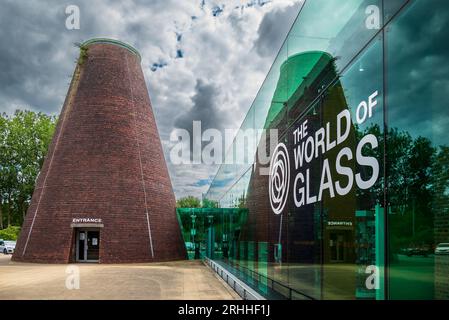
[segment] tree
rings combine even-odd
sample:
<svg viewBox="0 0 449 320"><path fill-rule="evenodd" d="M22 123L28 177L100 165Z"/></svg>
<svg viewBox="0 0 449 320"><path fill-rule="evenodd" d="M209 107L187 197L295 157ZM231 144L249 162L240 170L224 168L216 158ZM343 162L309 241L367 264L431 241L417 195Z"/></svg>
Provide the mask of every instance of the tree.
<svg viewBox="0 0 449 320"><path fill-rule="evenodd" d="M177 200L177 208L200 208L201 206L201 201L197 198L193 196L186 196L188 197L184 197Z"/></svg>
<svg viewBox="0 0 449 320"><path fill-rule="evenodd" d="M390 247L395 251L416 244L432 245L434 241L434 218L435 208L432 209L436 188L434 177L439 175L439 169L435 164L437 149L432 146L432 142L427 138L419 136L414 139L408 132L391 129L388 133L387 153L388 201L390 207L389 226L391 237Z"/></svg>
<svg viewBox="0 0 449 320"><path fill-rule="evenodd" d="M54 132L57 119L55 117L30 111L17 110L12 117L5 114L0 115L0 198L1 202L0 209L0 228L5 227L4 218L6 218L6 225L9 226L13 224L21 225L33 193L36 179L44 161L51 140Z"/></svg>
<svg viewBox="0 0 449 320"><path fill-rule="evenodd" d="M206 199L208 198L204 198L202 204L202 208L219 208L219 203L217 201Z"/></svg>

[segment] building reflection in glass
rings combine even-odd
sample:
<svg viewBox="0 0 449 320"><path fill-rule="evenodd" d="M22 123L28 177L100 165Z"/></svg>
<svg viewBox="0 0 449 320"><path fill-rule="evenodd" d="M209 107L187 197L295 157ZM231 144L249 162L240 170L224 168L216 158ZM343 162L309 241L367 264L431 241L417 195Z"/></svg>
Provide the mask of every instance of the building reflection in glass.
<svg viewBox="0 0 449 320"><path fill-rule="evenodd" d="M243 123L242 128L266 129L266 135L254 134L256 160L246 165L222 165L206 197L219 202L220 206L247 210L237 229L230 233L233 238L226 238L228 248L225 255L215 256L255 288L272 298L307 299L449 299L449 241L449 155L448 138L449 118L446 103L449 92L449 68L446 63L449 52L444 30L449 19L449 5L444 1L347 1L343 6L341 1L307 0L304 5ZM295 189L296 167L290 171L290 185L287 202L281 213L275 214L270 204L269 191L269 177L260 170L270 166L263 158L270 158L273 151L270 147L270 129L276 129L278 142L286 145L291 166L295 163L295 131L307 120L308 135L319 135L320 130L329 126L331 136L336 134L337 117L344 110L350 111L351 119L348 137L329 151L317 153L312 161L303 164L300 171L310 173ZM373 168L356 160L358 146L368 134L376 137L376 146L365 145L360 151L364 156L376 159L379 172L376 181L367 188L361 188L355 183L341 196L334 196L328 187L317 201L311 201L298 207L293 196L302 187L307 188L310 198L320 193L323 169L328 166L334 189L336 180L343 186L348 185L350 177L339 169L337 163L366 181L373 176ZM369 5L379 5L381 16L381 29L367 28L365 8ZM372 116L362 123L357 122L357 109L364 100L367 104L371 98L377 102ZM350 150L352 157L340 155L343 149ZM327 13L332 16L327 22L321 18Z"/></svg>

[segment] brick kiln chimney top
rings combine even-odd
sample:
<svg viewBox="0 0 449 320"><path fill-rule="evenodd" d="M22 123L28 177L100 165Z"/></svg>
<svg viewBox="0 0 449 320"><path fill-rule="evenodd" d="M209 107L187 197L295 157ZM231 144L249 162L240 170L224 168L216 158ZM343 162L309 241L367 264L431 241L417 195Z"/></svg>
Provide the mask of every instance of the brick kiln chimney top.
<svg viewBox="0 0 449 320"><path fill-rule="evenodd" d="M140 54L137 49L136 49L130 45L118 40L106 38L93 38L82 43L82 46L88 47L89 45L97 43L104 43L119 46L128 50L134 54L139 58L140 62L141 58Z"/></svg>

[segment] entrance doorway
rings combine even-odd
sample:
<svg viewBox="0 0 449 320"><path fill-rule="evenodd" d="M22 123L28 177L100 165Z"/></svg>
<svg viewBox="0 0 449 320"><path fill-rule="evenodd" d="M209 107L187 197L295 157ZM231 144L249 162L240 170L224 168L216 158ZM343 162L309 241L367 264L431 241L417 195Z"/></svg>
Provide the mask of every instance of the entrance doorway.
<svg viewBox="0 0 449 320"><path fill-rule="evenodd" d="M98 262L99 260L100 231L97 229L76 229L76 262Z"/></svg>
<svg viewBox="0 0 449 320"><path fill-rule="evenodd" d="M344 262L345 260L345 236L344 232L334 232L330 233L330 247L331 259L330 257L331 262Z"/></svg>

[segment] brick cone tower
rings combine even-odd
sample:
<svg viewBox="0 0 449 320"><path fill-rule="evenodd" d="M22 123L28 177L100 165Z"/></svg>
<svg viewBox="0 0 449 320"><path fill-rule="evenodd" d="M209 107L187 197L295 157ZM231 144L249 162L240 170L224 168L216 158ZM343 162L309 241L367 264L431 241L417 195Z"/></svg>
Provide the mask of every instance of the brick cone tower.
<svg viewBox="0 0 449 320"><path fill-rule="evenodd" d="M61 263L93 261L103 263L148 262L185 259L186 253L175 211L175 199L141 66L139 53L127 44L112 39L92 39L81 45L80 57L46 158L39 176L17 245L13 260L30 262Z"/></svg>

